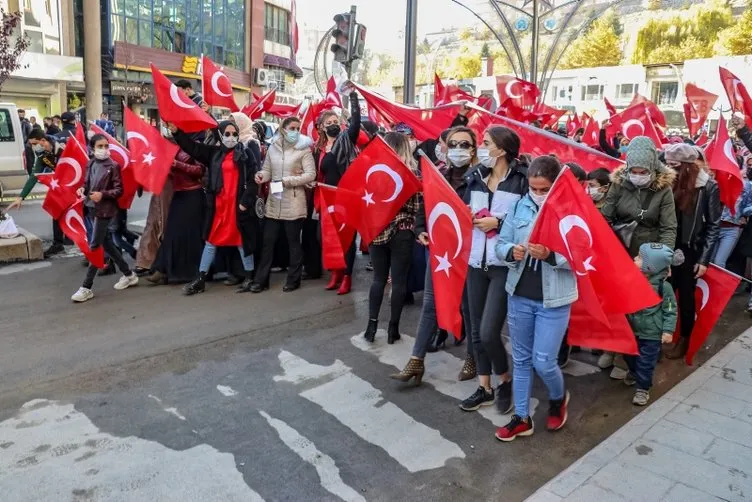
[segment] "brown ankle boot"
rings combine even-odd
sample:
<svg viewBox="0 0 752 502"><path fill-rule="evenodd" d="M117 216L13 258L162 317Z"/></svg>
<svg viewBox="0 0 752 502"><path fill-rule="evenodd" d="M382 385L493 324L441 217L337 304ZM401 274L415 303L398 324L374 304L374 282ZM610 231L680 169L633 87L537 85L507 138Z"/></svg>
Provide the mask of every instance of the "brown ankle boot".
<svg viewBox="0 0 752 502"><path fill-rule="evenodd" d="M683 358L686 354L688 350L689 341L689 337L681 337L677 343L665 354L666 358L671 360Z"/></svg>
<svg viewBox="0 0 752 502"><path fill-rule="evenodd" d="M403 370L399 373L390 375L390 378L404 382L408 382L413 378L415 378L415 384L420 385L425 371L423 359L411 358Z"/></svg>
<svg viewBox="0 0 752 502"><path fill-rule="evenodd" d="M463 366L458 376L458 381L465 381L474 379L477 375L476 365L474 359L470 356L466 356Z"/></svg>

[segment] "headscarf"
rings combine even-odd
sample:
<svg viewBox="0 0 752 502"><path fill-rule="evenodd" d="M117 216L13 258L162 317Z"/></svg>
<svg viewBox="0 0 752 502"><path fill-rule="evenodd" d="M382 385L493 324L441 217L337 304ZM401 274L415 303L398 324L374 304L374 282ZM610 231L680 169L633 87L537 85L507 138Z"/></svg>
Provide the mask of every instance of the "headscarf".
<svg viewBox="0 0 752 502"><path fill-rule="evenodd" d="M244 144L253 139L255 139L255 133L253 129L253 123L248 116L241 112L232 112L231 116L238 129L239 137L239 141Z"/></svg>
<svg viewBox="0 0 752 502"><path fill-rule="evenodd" d="M224 136L225 131L228 126L232 126L237 129L240 128L232 121L228 120L224 120L218 123L218 130L220 138ZM220 146L223 151L227 152L232 150L224 146L220 139Z"/></svg>
<svg viewBox="0 0 752 502"><path fill-rule="evenodd" d="M638 136L631 140L627 147L626 164L627 170L634 168L641 168L648 169L653 176L661 169L661 165L656 147L653 141L649 138L645 136Z"/></svg>

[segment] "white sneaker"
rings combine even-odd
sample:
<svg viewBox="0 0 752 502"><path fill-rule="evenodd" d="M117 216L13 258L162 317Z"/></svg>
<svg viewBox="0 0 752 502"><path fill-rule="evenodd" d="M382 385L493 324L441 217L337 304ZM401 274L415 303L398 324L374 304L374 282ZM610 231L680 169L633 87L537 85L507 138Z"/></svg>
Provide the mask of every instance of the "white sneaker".
<svg viewBox="0 0 752 502"><path fill-rule="evenodd" d="M114 289L119 290L123 290L129 287L134 286L138 284L139 280L138 276L133 272L128 276L123 275L114 286Z"/></svg>
<svg viewBox="0 0 752 502"><path fill-rule="evenodd" d="M71 297L72 302L82 303L87 301L93 298L94 294L91 289L80 287Z"/></svg>
<svg viewBox="0 0 752 502"><path fill-rule="evenodd" d="M610 378L616 380L624 380L628 373L628 371L617 366L614 366L610 374Z"/></svg>
<svg viewBox="0 0 752 502"><path fill-rule="evenodd" d="M602 369L606 369L611 367L614 363L614 357L615 357L614 353L608 352L604 352L599 358L597 362L598 367Z"/></svg>

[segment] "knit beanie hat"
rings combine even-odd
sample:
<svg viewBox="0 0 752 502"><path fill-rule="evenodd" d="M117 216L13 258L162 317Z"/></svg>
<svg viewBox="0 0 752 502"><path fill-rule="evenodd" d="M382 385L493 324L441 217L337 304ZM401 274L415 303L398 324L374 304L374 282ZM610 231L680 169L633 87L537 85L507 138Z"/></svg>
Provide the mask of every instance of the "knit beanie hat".
<svg viewBox="0 0 752 502"><path fill-rule="evenodd" d="M682 143L674 144L667 145L664 149L665 156L667 164L680 163L694 163L698 158L698 149L690 145Z"/></svg>
<svg viewBox="0 0 752 502"><path fill-rule="evenodd" d="M642 264L641 271L650 275L654 275L664 271L670 267L673 261L674 253L669 247L659 243L645 243L640 246L639 251L639 255L642 260Z"/></svg>
<svg viewBox="0 0 752 502"><path fill-rule="evenodd" d="M627 170L634 168L644 168L649 170L653 175L657 172L660 166L660 162L658 157L658 153L655 145L651 139L645 136L638 136L631 140L627 148L626 163Z"/></svg>

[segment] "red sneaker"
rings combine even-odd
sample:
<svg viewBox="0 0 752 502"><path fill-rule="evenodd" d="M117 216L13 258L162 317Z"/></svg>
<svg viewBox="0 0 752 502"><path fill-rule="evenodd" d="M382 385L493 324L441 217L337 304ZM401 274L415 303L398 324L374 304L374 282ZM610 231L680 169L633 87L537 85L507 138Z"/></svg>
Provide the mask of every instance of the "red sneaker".
<svg viewBox="0 0 752 502"><path fill-rule="evenodd" d="M566 423L568 416L567 408L570 397L570 394L567 390L563 399L550 401L549 414L547 421L547 429L550 431L556 431L561 429Z"/></svg>
<svg viewBox="0 0 752 502"><path fill-rule="evenodd" d="M517 415L513 415L510 422L506 425L497 429L495 436L498 440L505 442L513 441L517 436L531 436L534 432L534 426L530 417L523 419Z"/></svg>

